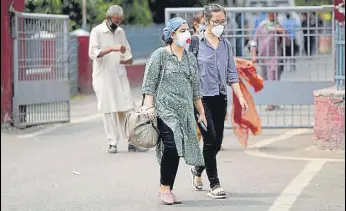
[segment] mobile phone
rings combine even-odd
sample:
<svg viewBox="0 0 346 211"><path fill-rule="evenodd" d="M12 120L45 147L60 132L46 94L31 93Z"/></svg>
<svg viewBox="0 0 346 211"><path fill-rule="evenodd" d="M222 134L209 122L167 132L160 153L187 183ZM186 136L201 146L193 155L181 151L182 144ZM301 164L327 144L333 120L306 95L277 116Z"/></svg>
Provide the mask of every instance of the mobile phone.
<svg viewBox="0 0 346 211"><path fill-rule="evenodd" d="M206 132L207 132L207 128L203 121L202 121L198 123L199 127ZM197 119L199 119L199 114L197 114Z"/></svg>
<svg viewBox="0 0 346 211"><path fill-rule="evenodd" d="M199 123L198 123L201 128L206 132L207 132L207 128L205 124L203 123L205 122L201 122Z"/></svg>

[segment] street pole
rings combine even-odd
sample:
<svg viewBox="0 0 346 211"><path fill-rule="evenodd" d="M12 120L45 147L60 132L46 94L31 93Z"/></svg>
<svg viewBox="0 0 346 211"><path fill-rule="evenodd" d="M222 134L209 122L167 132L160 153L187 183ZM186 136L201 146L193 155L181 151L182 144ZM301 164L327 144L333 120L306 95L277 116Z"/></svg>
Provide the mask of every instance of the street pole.
<svg viewBox="0 0 346 211"><path fill-rule="evenodd" d="M82 29L86 30L87 19L86 14L86 0L82 0Z"/></svg>

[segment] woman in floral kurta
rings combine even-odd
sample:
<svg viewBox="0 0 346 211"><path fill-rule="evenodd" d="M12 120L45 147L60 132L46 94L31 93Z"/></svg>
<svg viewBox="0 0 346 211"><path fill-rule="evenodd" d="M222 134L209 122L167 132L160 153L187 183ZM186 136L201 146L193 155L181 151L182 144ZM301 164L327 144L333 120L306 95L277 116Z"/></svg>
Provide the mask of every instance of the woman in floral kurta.
<svg viewBox="0 0 346 211"><path fill-rule="evenodd" d="M194 102L199 112L200 116L199 121L206 123L203 106L201 100L201 93L196 59L193 54L185 50L186 45L190 40L190 35L186 21L181 18L175 18L170 21L165 29L163 38L168 47L158 48L150 57L147 63L142 88L142 92L145 96L144 105L143 110L147 110L150 115L155 111L157 115L158 123L161 139L157 147L157 154L158 160L161 166L160 172L161 176L160 198L164 204L175 204L180 202L171 191L173 188L175 178L178 168L180 157L184 157L187 164L190 165L204 166L203 156L200 150L196 132L196 122L194 116Z"/></svg>
<svg viewBox="0 0 346 211"><path fill-rule="evenodd" d="M181 62L178 61L177 57L169 52L167 52L165 48L160 48L154 52L147 63L142 90L144 94L156 95L155 104L156 112L159 118L165 122L173 131L178 154L180 157L184 157L187 164L190 165L204 165L203 158L199 148L196 131L196 123L193 111L193 101L202 97L201 96L195 57L190 52L185 52ZM162 154L162 144L159 144L157 150L158 160L161 164ZM162 64L166 66L165 71L161 72L161 58L164 60ZM162 73L164 74L160 85L158 83Z"/></svg>

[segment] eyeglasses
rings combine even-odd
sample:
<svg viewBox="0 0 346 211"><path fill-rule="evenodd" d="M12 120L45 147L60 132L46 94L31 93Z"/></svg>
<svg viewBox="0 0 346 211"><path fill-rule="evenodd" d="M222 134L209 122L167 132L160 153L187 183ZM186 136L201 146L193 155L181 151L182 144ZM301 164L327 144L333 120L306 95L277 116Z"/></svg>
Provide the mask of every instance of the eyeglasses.
<svg viewBox="0 0 346 211"><path fill-rule="evenodd" d="M225 20L221 21L217 20L210 20L213 24L215 26L221 25L226 26L227 25L227 21Z"/></svg>

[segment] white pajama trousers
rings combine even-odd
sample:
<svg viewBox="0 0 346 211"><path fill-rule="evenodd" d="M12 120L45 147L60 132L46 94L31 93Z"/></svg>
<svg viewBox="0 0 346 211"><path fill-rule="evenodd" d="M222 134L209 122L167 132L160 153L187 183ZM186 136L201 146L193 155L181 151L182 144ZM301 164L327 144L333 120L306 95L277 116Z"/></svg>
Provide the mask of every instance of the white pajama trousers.
<svg viewBox="0 0 346 211"><path fill-rule="evenodd" d="M117 146L118 142L122 137L123 141L125 138L124 131L125 121L127 114L132 111L127 111L125 112L120 112L104 113L103 118L104 127L106 135L109 145L116 146Z"/></svg>

